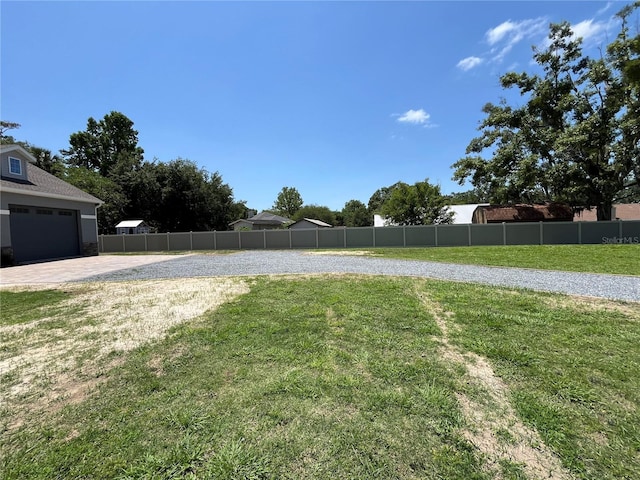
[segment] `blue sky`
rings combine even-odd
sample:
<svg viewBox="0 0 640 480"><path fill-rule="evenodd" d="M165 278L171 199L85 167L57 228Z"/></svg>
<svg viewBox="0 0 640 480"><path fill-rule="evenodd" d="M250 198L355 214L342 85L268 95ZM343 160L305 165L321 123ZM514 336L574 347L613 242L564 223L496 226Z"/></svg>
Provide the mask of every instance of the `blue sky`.
<svg viewBox="0 0 640 480"><path fill-rule="evenodd" d="M470 189L453 182L451 165L464 155L482 117L481 106L510 94L499 87L499 76L511 70L533 71L531 45L543 46L550 22L568 21L585 40L586 51L594 55L616 37L618 24L613 17L627 2L574 1L422 2L152 2L15 2L4 0L0 3L1 25L0 117L23 125L10 134L55 152L68 146L69 134L85 129L88 117L99 119L111 111L121 111L134 122L146 160L188 158L210 172L218 171L234 192L235 198L258 210L270 208L283 186L296 187L307 204L322 204L339 211L351 198L366 202L376 189L401 181L412 183L428 178L446 193Z"/></svg>

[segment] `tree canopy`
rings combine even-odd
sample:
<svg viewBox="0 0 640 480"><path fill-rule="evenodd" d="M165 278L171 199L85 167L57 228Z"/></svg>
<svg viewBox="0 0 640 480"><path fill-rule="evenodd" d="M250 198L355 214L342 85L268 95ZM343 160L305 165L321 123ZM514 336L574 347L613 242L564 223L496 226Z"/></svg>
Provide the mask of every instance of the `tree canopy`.
<svg viewBox="0 0 640 480"><path fill-rule="evenodd" d="M304 218L308 218L322 221L331 225L336 225L336 216L334 212L326 206L314 205L312 204L303 206L297 210L297 212L290 218L295 221L301 220Z"/></svg>
<svg viewBox="0 0 640 480"><path fill-rule="evenodd" d="M343 225L347 227L364 227L373 225L373 218L365 204L358 200L351 200L346 202L341 212L341 217Z"/></svg>
<svg viewBox="0 0 640 480"><path fill-rule="evenodd" d="M272 210L279 215L289 218L293 218L298 210L302 207L303 203L302 197L296 188L284 186L279 193L276 200L273 205Z"/></svg>
<svg viewBox="0 0 640 480"><path fill-rule="evenodd" d="M441 193L439 186L430 184L427 178L423 182L417 182L413 185L402 183L395 184L389 196L382 205L381 213L389 222L399 225L422 225L451 223L453 216L446 206L446 198Z"/></svg>
<svg viewBox="0 0 640 480"><path fill-rule="evenodd" d="M486 116L479 128L481 135L471 141L467 149L468 156L455 163L454 179L462 184L468 179L475 188L488 193L492 202L521 202L550 201L567 203L576 209L596 207L598 220L610 220L612 202L624 197L626 191L638 183L640 176L640 105L638 85L633 83L627 67L638 60L638 38L629 38L627 20L637 3L620 11L621 30L602 58L592 59L582 54L580 38L575 38L568 23L551 24L548 47L540 51L534 49L533 58L543 73L535 74L510 72L500 77L501 84L504 89L517 88L525 103L518 107L509 105L504 99L497 105L489 103L482 109ZM491 150L491 157L486 159L479 155L486 150Z"/></svg>

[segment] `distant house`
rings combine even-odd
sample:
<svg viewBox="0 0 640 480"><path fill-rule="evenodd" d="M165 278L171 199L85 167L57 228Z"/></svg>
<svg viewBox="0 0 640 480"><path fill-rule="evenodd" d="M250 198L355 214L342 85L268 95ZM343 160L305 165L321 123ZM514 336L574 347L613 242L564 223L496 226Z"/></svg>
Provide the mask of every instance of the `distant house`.
<svg viewBox="0 0 640 480"><path fill-rule="evenodd" d="M118 235L125 234L146 234L150 233L151 229L143 220L128 220L122 221L116 225L116 232Z"/></svg>
<svg viewBox="0 0 640 480"><path fill-rule="evenodd" d="M0 221L2 266L20 263L78 256L98 255L97 209L103 202L99 199L52 175L36 166L37 159L20 145L1 145L0 150Z"/></svg>
<svg viewBox="0 0 640 480"><path fill-rule="evenodd" d="M242 230L262 230L283 228L288 224L293 222L290 219L266 212L262 212L246 219L239 219L229 224L235 231Z"/></svg>
<svg viewBox="0 0 640 480"><path fill-rule="evenodd" d="M316 219L304 218L292 224L287 228L292 229L303 229L324 228L332 228L332 225Z"/></svg>
<svg viewBox="0 0 640 480"><path fill-rule="evenodd" d="M449 211L453 213L452 224L468 224L473 223L473 215L476 209L481 206L489 206L489 203L484 203L480 204L472 204L452 205L447 207Z"/></svg>
<svg viewBox="0 0 640 480"><path fill-rule="evenodd" d="M614 204L612 207L612 213L611 218L614 220L640 220L640 203L633 203L629 204ZM597 221L597 217L596 208L594 207L590 210L584 210L575 214L574 221Z"/></svg>
<svg viewBox="0 0 640 480"><path fill-rule="evenodd" d="M490 223L541 222L542 221L546 222L573 221L573 211L568 205L553 203L529 205L524 204L508 205L497 205L479 206L474 210L472 218L472 223L479 223L483 224Z"/></svg>

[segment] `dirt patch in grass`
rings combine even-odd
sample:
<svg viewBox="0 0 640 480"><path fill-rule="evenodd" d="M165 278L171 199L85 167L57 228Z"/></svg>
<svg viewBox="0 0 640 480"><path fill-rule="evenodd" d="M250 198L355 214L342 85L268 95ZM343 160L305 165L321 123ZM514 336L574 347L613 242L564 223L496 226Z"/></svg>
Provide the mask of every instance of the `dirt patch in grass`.
<svg viewBox="0 0 640 480"><path fill-rule="evenodd" d="M3 351L0 355L0 392L4 405L14 413L11 427L22 424L21 413L36 409L54 411L67 404L80 402L102 381L105 373L123 360L122 353L163 337L171 327L195 318L249 291L247 282L237 279L199 279L194 279L78 284L66 284L63 288L73 296L58 306L55 315L28 323L1 327L0 336L3 340ZM158 373L162 372L159 360ZM52 288L48 285L41 288Z"/></svg>
<svg viewBox="0 0 640 480"><path fill-rule="evenodd" d="M446 360L463 366L466 370L469 383L483 394L470 396L460 392L456 394L458 401L469 427L464 432L464 437L486 456L488 468L496 473L500 471L500 465L506 462L519 465L530 478L552 478L561 480L573 478L563 467L559 459L544 443L537 432L522 423L510 403L508 388L500 378L496 376L489 362L484 358L472 352L464 352L449 342L449 330L448 321L454 313L444 311L442 307L422 292L417 293L425 307L433 316L442 333L441 337L434 338L440 345L440 353Z"/></svg>
<svg viewBox="0 0 640 480"><path fill-rule="evenodd" d="M553 296L544 298L543 303L547 306L555 309L560 308L566 308L578 311L609 312L615 312L623 314L627 319L640 322L640 302L632 303L613 302L601 299L590 297L571 296L565 297L555 295Z"/></svg>

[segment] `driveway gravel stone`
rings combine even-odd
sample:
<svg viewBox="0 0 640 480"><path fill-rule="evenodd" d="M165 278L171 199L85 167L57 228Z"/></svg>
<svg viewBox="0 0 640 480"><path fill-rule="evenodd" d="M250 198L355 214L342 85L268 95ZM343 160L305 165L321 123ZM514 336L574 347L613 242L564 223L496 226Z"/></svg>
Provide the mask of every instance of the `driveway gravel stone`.
<svg viewBox="0 0 640 480"><path fill-rule="evenodd" d="M640 301L640 277L619 275L594 274L514 268L492 267L390 259L361 256L335 255L328 254L316 255L303 251L270 251L256 250L224 255L201 255L197 254L164 258L164 261L142 264L129 268L86 276L75 281L113 281L167 278L256 275L291 274L345 273L420 277L512 287L629 301Z"/></svg>

